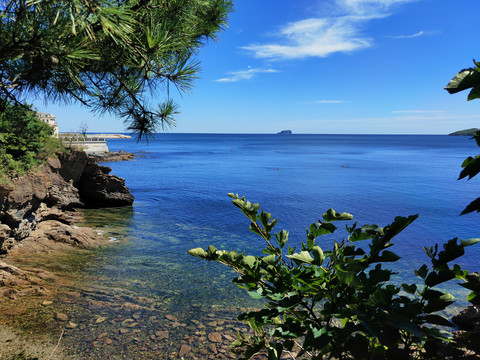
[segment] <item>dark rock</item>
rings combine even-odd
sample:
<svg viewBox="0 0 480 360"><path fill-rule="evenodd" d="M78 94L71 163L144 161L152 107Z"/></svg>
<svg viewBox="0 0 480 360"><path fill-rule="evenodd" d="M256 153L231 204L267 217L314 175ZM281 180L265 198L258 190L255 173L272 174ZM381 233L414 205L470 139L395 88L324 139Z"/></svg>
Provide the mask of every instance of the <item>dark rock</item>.
<svg viewBox="0 0 480 360"><path fill-rule="evenodd" d="M456 315L452 318L453 323L461 330L466 330L468 331L480 328L480 308L476 306L470 305L460 313Z"/></svg>
<svg viewBox="0 0 480 360"><path fill-rule="evenodd" d="M79 190L73 186L73 183L70 179L70 182L64 184L58 185L53 185L49 190L47 194L46 201L49 205L64 209L70 209L78 207L82 207L84 205L80 198Z"/></svg>
<svg viewBox="0 0 480 360"><path fill-rule="evenodd" d="M4 224L0 224L0 248L3 246L4 242L8 240L10 237L11 233L11 229L8 225Z"/></svg>
<svg viewBox="0 0 480 360"><path fill-rule="evenodd" d="M82 151L73 151L68 154L60 154L59 159L61 163L61 166L58 172L65 181L68 182L72 180L74 186L76 186L81 177L86 166L89 161L87 154Z"/></svg>
<svg viewBox="0 0 480 360"><path fill-rule="evenodd" d="M136 155L132 153L125 152L121 150L117 152L112 151L100 154L91 154L90 157L94 159L98 162L106 162L123 161L127 161L135 159Z"/></svg>
<svg viewBox="0 0 480 360"><path fill-rule="evenodd" d="M85 168L82 176L78 184L78 188L82 199L89 207L96 207L127 206L133 204L134 198L125 184L125 180L113 175L109 175L111 168L99 165L95 163L89 163Z"/></svg>

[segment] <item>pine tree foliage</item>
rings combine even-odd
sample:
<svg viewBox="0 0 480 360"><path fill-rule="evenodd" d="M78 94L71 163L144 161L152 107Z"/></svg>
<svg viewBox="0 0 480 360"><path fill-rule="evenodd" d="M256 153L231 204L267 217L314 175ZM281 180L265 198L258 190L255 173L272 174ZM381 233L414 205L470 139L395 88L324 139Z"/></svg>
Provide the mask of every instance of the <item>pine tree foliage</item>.
<svg viewBox="0 0 480 360"><path fill-rule="evenodd" d="M8 101L20 104L33 95L40 96L52 101L65 103L78 102L97 113L110 113L124 120L129 130L137 132L140 137L148 136L159 127L174 125L174 116L178 111L178 107L169 97L169 88L173 86L183 93L189 91L200 67L196 57L200 48L210 39L214 39L225 26L233 4L228 0L68 0L1 0L0 5L0 101ZM165 101L156 101L155 94L164 96Z"/></svg>

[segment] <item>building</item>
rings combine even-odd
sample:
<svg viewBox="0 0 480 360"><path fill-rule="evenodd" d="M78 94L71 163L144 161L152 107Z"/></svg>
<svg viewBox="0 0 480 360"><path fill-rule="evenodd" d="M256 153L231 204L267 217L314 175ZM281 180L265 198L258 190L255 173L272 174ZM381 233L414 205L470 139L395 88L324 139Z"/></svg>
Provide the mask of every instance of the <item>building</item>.
<svg viewBox="0 0 480 360"><path fill-rule="evenodd" d="M58 125L56 121L56 117L54 115L44 112L37 112L37 114L40 120L46 123L51 126L54 130L54 135L55 137L59 137L59 134Z"/></svg>

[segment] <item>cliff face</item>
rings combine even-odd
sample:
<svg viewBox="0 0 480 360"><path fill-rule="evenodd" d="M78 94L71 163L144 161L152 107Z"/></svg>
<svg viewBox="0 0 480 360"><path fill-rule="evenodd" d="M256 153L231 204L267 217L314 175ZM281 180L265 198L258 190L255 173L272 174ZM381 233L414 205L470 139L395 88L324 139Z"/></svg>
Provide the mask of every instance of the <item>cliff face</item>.
<svg viewBox="0 0 480 360"><path fill-rule="evenodd" d="M132 205L134 198L125 185L125 181L117 176L109 175L110 168L99 165L83 152L73 152L67 155L63 154L57 159L52 160L27 175L14 179L12 187L0 187L0 254L5 253L18 243L31 235L43 222L56 221L56 228L63 224L68 226L74 221L67 211L80 207L100 207L123 206ZM72 232L72 229L66 229L65 232Z"/></svg>

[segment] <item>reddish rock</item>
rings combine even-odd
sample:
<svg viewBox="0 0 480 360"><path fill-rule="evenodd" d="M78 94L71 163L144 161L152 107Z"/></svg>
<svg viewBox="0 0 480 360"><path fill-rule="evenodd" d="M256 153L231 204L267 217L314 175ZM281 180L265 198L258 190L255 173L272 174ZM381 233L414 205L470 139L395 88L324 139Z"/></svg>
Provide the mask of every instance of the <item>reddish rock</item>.
<svg viewBox="0 0 480 360"><path fill-rule="evenodd" d="M164 316L166 317L166 318L171 321L177 322L178 320L178 318L172 315L168 314Z"/></svg>
<svg viewBox="0 0 480 360"><path fill-rule="evenodd" d="M217 354L218 352L217 348L216 348L215 344L208 344L208 347L212 353Z"/></svg>
<svg viewBox="0 0 480 360"><path fill-rule="evenodd" d="M216 343L220 343L222 340L222 335L220 333L216 332L213 332L208 334L208 339L212 342Z"/></svg>
<svg viewBox="0 0 480 360"><path fill-rule="evenodd" d="M157 331L155 334L158 340L159 339L165 339L169 337L169 332L167 331Z"/></svg>
<svg viewBox="0 0 480 360"><path fill-rule="evenodd" d="M182 345L178 353L178 357L182 357L186 354L191 351L191 347L189 345L183 344Z"/></svg>
<svg viewBox="0 0 480 360"><path fill-rule="evenodd" d="M56 315L56 319L60 321L68 321L68 316L66 314L62 313L57 313Z"/></svg>

